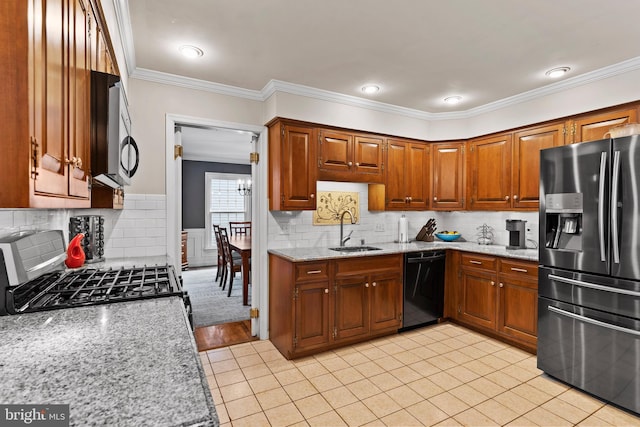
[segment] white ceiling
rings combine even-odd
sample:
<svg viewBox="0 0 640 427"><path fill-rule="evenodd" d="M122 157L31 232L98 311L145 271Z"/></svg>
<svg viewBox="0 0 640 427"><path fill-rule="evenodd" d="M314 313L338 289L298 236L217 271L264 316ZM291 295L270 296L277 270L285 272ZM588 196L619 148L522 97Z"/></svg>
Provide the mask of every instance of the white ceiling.
<svg viewBox="0 0 640 427"><path fill-rule="evenodd" d="M134 51L127 54L135 70L167 73L260 92L273 79L431 113L443 113L473 109L554 83L544 75L546 70L560 66L572 67L565 80L640 57L640 0L270 0L123 0L128 9ZM204 57L188 61L178 53L181 44L194 44L204 51ZM363 95L360 87L366 83L378 84L382 90L375 96ZM465 101L457 106L445 105L442 100L448 95L462 95Z"/></svg>
<svg viewBox="0 0 640 427"><path fill-rule="evenodd" d="M240 164L250 164L249 159L249 154L251 151L251 144L252 134L248 132L230 130L218 128L204 128L181 126L181 134L183 149L183 159L185 160Z"/></svg>

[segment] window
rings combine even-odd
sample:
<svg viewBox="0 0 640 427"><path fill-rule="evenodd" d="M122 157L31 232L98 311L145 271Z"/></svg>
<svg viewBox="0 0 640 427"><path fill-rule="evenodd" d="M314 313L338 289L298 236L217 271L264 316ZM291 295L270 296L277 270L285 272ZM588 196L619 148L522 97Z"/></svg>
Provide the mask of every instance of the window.
<svg viewBox="0 0 640 427"><path fill-rule="evenodd" d="M213 223L223 227L229 228L229 221L245 221L250 212L249 208L250 202L250 196L243 196L238 193L238 180L250 178L246 175L219 173L206 173L205 176L206 201L205 206L205 221L207 240L209 248L216 248L215 236L213 232Z"/></svg>

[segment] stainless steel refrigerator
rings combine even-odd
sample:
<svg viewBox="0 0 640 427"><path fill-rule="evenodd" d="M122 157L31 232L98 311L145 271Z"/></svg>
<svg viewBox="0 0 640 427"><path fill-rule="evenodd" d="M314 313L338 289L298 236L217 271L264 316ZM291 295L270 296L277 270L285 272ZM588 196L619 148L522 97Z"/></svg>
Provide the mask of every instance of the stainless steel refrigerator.
<svg viewBox="0 0 640 427"><path fill-rule="evenodd" d="M589 142L542 150L540 161L540 214L538 336L538 368L558 379L629 410L640 413L640 135Z"/></svg>

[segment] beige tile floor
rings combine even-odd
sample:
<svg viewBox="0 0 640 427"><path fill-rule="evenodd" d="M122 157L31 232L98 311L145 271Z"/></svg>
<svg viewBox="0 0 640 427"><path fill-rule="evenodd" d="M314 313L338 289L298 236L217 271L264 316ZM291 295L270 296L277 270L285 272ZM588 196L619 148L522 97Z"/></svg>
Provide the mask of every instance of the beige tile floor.
<svg viewBox="0 0 640 427"><path fill-rule="evenodd" d="M640 419L550 378L537 369L535 356L456 325L444 323L315 355L307 358L291 361L286 360L269 341L257 341L200 353L222 426L417 426L426 425L449 426L461 425L480 426L508 425L515 426L640 426Z"/></svg>

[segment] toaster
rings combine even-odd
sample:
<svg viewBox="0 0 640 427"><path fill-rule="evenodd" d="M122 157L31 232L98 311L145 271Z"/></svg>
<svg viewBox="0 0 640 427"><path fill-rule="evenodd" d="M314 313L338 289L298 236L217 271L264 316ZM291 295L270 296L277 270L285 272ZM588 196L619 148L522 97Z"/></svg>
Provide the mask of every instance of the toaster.
<svg viewBox="0 0 640 427"><path fill-rule="evenodd" d="M64 262L67 256L65 248L64 236L62 230L47 230L45 231L20 231L0 238L0 259L0 279L2 287L13 286L31 280L51 271L64 269Z"/></svg>

